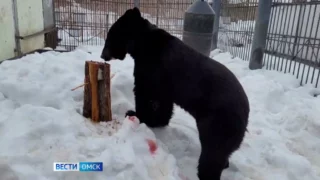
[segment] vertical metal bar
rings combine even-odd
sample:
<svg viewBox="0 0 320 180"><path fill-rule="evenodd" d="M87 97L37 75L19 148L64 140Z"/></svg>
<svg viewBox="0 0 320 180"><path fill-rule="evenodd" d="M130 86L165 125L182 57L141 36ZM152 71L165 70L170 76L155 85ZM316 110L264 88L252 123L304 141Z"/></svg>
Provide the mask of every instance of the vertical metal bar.
<svg viewBox="0 0 320 180"><path fill-rule="evenodd" d="M156 0L156 24L158 27L159 23L159 2L160 1Z"/></svg>
<svg viewBox="0 0 320 180"><path fill-rule="evenodd" d="M236 26L234 22L233 24L231 19L231 29L230 27L232 34L232 38L233 42L232 40L233 43L231 47L230 48L232 56L233 55L235 55L235 50L234 43L237 43L235 42L236 36L235 28ZM236 9L236 5L233 5L232 8L234 11L232 12L237 12L235 11Z"/></svg>
<svg viewBox="0 0 320 180"><path fill-rule="evenodd" d="M234 18L234 24L233 22L232 27L233 39L234 43L232 47L232 54L233 56L237 56L237 54L236 50L237 50L236 46L238 42L237 41L237 34L238 34L236 30L238 26L238 13L237 9L238 5L236 4L235 3L233 7L234 11L233 12L237 14L235 14L236 16Z"/></svg>
<svg viewBox="0 0 320 180"><path fill-rule="evenodd" d="M312 31L314 23L316 11L316 9L314 9L313 16L310 29L309 35L307 36L308 27L309 27L310 16L312 8L312 5L308 5L309 7L309 12L307 20L307 23L305 31L305 41L308 41L308 43L303 43L303 44L307 49L306 48L305 56L304 60L311 61L311 57L309 60L308 57L309 50L311 35L312 37ZM305 73L305 69L306 65L304 62L303 66L301 79L300 84L304 83L303 82L303 80ZM305 83L307 83L309 75L310 65L307 66L309 66L309 70L307 72L306 79ZM303 57L304 48L303 46L302 55ZM307 39L309 40L306 40Z"/></svg>
<svg viewBox="0 0 320 180"><path fill-rule="evenodd" d="M293 63L294 63L292 72L293 76L295 72L295 68L296 62L293 62L293 61L296 55L295 55L297 47L299 30L300 26L299 27L300 23L301 10L301 6L295 5L296 9L297 8L299 7L299 11L298 16L297 26L295 31L295 35L293 45L292 56L291 54L292 58L290 62L289 69L290 71L291 69L292 62Z"/></svg>
<svg viewBox="0 0 320 180"><path fill-rule="evenodd" d="M255 7L251 12L250 10L250 14L249 14L251 18L250 17L251 21L250 24L248 26L248 31L250 35L250 44L251 44L248 48L247 52L246 53L247 61L251 60L250 59L251 51L251 46L253 42L254 30L254 25L256 21L255 17L256 17L258 6L258 0L256 0L255 3Z"/></svg>
<svg viewBox="0 0 320 180"><path fill-rule="evenodd" d="M69 16L72 16L68 18L70 19L68 20L71 20L70 24L71 24L69 27L69 23L65 23L68 24L67 29L73 28L72 27L73 15L71 5L69 5L69 10L68 8L69 12L69 13L67 12ZM70 47L69 45L69 49L70 51L74 49L72 48L76 45L75 44L74 42L76 41L72 41L70 42L70 33L69 36L66 40L67 43L66 44L67 47L70 43L71 45Z"/></svg>
<svg viewBox="0 0 320 180"><path fill-rule="evenodd" d="M234 48L234 55L238 57L242 58L239 52L239 46L241 46L240 44L240 40L239 40L241 36L241 28L240 19L242 19L242 15L241 8L243 5L236 4L236 10L237 16L235 21L236 21L234 28L234 33L235 37L234 38L236 42L237 45Z"/></svg>
<svg viewBox="0 0 320 180"><path fill-rule="evenodd" d="M273 6L271 10L271 16L270 14L271 19L270 20L270 25L269 25L266 47L267 45L266 50L267 48L270 52L272 49L272 45L274 41L273 36L274 32L273 31L275 30L275 26L276 20L275 22L276 17L277 17L275 12L276 10L275 6L274 8ZM265 64L267 70L270 70L272 66L272 58L273 56L269 54L266 58L265 56L265 58L266 63L265 61L266 66Z"/></svg>
<svg viewBox="0 0 320 180"><path fill-rule="evenodd" d="M316 56L315 59L315 65L316 67L314 67L311 79L311 83L313 83L315 73L316 69L319 73L320 71L317 67L318 66L319 68L320 66L319 54L320 52L320 47L318 44L317 49L318 49L315 55ZM319 43L316 43L320 41L320 39L317 39L317 33L319 32L320 22L320 16L318 19L317 26L315 31L315 35L314 42L315 40L314 47L315 49L316 44L317 44ZM316 4L315 12L316 11L317 11L318 4ZM317 87L317 84L316 85Z"/></svg>
<svg viewBox="0 0 320 180"><path fill-rule="evenodd" d="M21 44L20 39L16 37L20 36L19 23L18 13L17 6L17 0L12 0L13 17L14 19L15 36L15 42L16 46L15 51L17 56L21 56L22 55Z"/></svg>
<svg viewBox="0 0 320 180"><path fill-rule="evenodd" d="M224 19L226 22L227 26L226 28L225 26L223 31L225 35L225 38L223 39L224 45L223 47L225 48L222 50L227 51L229 50L229 32L228 27L229 23L227 23L227 19L228 9L229 7L227 5L227 1L223 1L222 4L222 16L226 19Z"/></svg>
<svg viewBox="0 0 320 180"><path fill-rule="evenodd" d="M252 18L254 18L254 14L256 7L256 0L253 0L250 5L247 6L249 6L249 10L247 12L244 6L243 9L244 14L245 12L245 17L246 23L243 23L242 29L242 33L243 45L244 45L242 49L243 49L243 58L245 61L249 61L248 51L249 53L250 51L250 42L248 36L249 31L250 33L250 27L252 24Z"/></svg>
<svg viewBox="0 0 320 180"><path fill-rule="evenodd" d="M275 16L277 17L275 21L276 24L274 25L276 26L274 30L276 31L273 34L273 36L274 40L273 38L272 48L273 54L276 54L278 48L274 48L276 47L279 40L278 40L280 37L278 31L280 27L278 24L280 21L279 22L280 17L279 13L283 12L281 10L281 6L277 6L275 7L276 11ZM276 56L271 56L270 69L271 69L275 70L276 66Z"/></svg>
<svg viewBox="0 0 320 180"><path fill-rule="evenodd" d="M291 41L291 36L289 39L288 37L289 31L289 27L291 15L291 6L288 6L286 9L285 18L286 16L285 22L283 22L284 27L283 32L286 37L287 38L285 38L283 43L284 43L282 51L283 54L287 54L286 51L286 46L289 42L288 43L288 39ZM280 71L282 71L283 67L284 61L288 61L286 60L288 59L282 58L281 59ZM279 62L280 64L280 59ZM288 14L289 12L289 16Z"/></svg>
<svg viewBox="0 0 320 180"><path fill-rule="evenodd" d="M246 22L248 19L248 12L251 11L251 7L250 4L241 4L238 11L242 13L238 16L241 17L240 25L237 27L239 27L238 31L239 30L238 40L239 44L238 51L238 55L241 59L245 60L244 52L246 51L245 33L244 28L245 30L245 24L248 24L248 22ZM244 11L247 7L248 9L249 10L247 11ZM244 19L245 19L245 21L241 20ZM242 48L241 46L242 44Z"/></svg>
<svg viewBox="0 0 320 180"><path fill-rule="evenodd" d="M290 36L290 42L289 49L287 54L290 56L291 52L290 54L290 49L292 46L292 51L294 54L295 44L296 43L292 42L292 39L294 32L295 18L296 20L295 15L298 13L296 13L298 8L297 8L296 4L295 6L290 6L293 7L294 7L294 11L293 15L291 15L292 22L290 21L292 24L291 28L290 26L291 32L287 34ZM288 59L286 63L284 73L287 73L287 69L288 67L288 71L290 74L291 70L292 59ZM289 63L289 68L288 66Z"/></svg>
<svg viewBox="0 0 320 180"><path fill-rule="evenodd" d="M266 40L269 23L270 16L272 4L272 1L268 0L260 0L259 2L257 19L255 27L255 31L252 45L251 54L249 65L249 68L253 70L253 69L257 69L262 68L262 61L264 53L264 49L266 45Z"/></svg>
<svg viewBox="0 0 320 180"><path fill-rule="evenodd" d="M277 48L278 51L275 53L281 53L281 48L282 50L283 46L286 36L284 33L284 26L285 22L284 18L286 17L285 14L287 11L286 7L288 6L284 6L285 8L285 10L282 10L281 19L279 27L280 27L279 30L278 35L279 33L279 40L280 38L282 39L278 42L279 44ZM276 56L275 59L276 69L278 72L280 65L280 61L284 58L280 56Z"/></svg>
<svg viewBox="0 0 320 180"><path fill-rule="evenodd" d="M44 29L53 28L54 26L54 20L53 18L54 14L52 6L53 2L51 1L42 0L42 7L43 21ZM53 34L52 30L51 32L44 33L44 45L45 47L49 46L53 46L54 43L51 38L52 38L52 32Z"/></svg>
<svg viewBox="0 0 320 180"><path fill-rule="evenodd" d="M100 24L99 25L100 31L103 31L102 35L103 37L104 40L106 37L106 32L108 31L106 23L107 25L108 21L108 13L107 13L103 15L101 10L99 9L98 11L100 20ZM108 3L107 2L103 4L104 6ZM100 5L100 4L101 3L97 4ZM100 43L102 43L101 40ZM103 19L106 18L105 20ZM102 18L102 23L101 21Z"/></svg>
<svg viewBox="0 0 320 180"><path fill-rule="evenodd" d="M140 8L140 0L134 0L134 7Z"/></svg>
<svg viewBox="0 0 320 180"><path fill-rule="evenodd" d="M229 14L229 19L230 21L228 25L226 30L227 38L228 38L227 41L226 51L228 51L232 53L232 49L231 47L233 46L230 46L230 38L232 41L232 22L230 14L230 9L233 7L229 6L231 5L227 3L227 2L226 0L225 6L227 14L228 16Z"/></svg>
<svg viewBox="0 0 320 180"><path fill-rule="evenodd" d="M255 3L255 7L253 11L251 11L251 15L250 15L252 18L250 25L248 26L250 37L250 47L249 45L247 53L246 55L248 60L247 61L251 60L250 59L251 51L252 51L252 47L254 32L254 26L256 22L256 17L258 9L258 0L256 0Z"/></svg>
<svg viewBox="0 0 320 180"><path fill-rule="evenodd" d="M86 42L85 44L88 45L88 44L93 45L97 45L97 38L91 39L92 38L88 38L92 35L98 35L96 27L97 28L96 24L97 18L96 10L97 8L96 3L98 2L91 2L91 3L87 0L86 1L86 3L87 9L84 15L84 16L89 15L91 16L91 22L87 23L89 24L89 26L84 24L80 25L82 28L83 29L82 34L82 43L80 44L83 44L83 40L85 37ZM86 35L86 37L84 34L84 29L89 29L90 27L90 29ZM82 15L83 12L80 11Z"/></svg>
<svg viewBox="0 0 320 180"><path fill-rule="evenodd" d="M248 16L251 18L249 18L251 22L247 25L246 31L250 37L250 44L252 44L253 40L252 42L253 36L253 31L252 27L254 22L255 24L255 16L258 5L257 7L257 0L254 1L255 5L254 7L255 7L252 11L248 11ZM249 47L247 48L245 56L246 56L246 61L249 61L250 57L251 50L251 46L247 46Z"/></svg>
<svg viewBox="0 0 320 180"><path fill-rule="evenodd" d="M236 17L234 18L235 20L235 24L234 22L233 29L234 39L236 43L236 46L233 46L233 50L234 54L233 55L240 58L238 51L239 51L239 47L237 46L240 46L239 40L238 40L240 36L239 37L240 33L239 28L240 28L240 24L239 22L241 17L240 14L241 14L239 10L239 8L242 6L238 4L235 4L234 8L236 15L235 13Z"/></svg>
<svg viewBox="0 0 320 180"><path fill-rule="evenodd" d="M221 1L222 0L213 0L212 7L215 13L214 25L213 32L212 46L211 50L213 50L217 48L218 40L219 27L220 19Z"/></svg>
<svg viewBox="0 0 320 180"><path fill-rule="evenodd" d="M298 50L299 46L297 45L299 44L300 40L301 32L302 26L300 26L301 21L301 17L302 9L305 9L302 6L302 5L297 6L299 7L299 11L298 20L296 32L294 43L294 51L292 57L293 55L293 59L295 59L297 55L299 53ZM296 60L294 60L293 70L293 75L295 75L296 67L296 62L297 64ZM304 16L304 13L303 14ZM303 21L303 18L302 19ZM299 42L298 41L299 39Z"/></svg>
<svg viewBox="0 0 320 180"><path fill-rule="evenodd" d="M51 42L54 42L54 46L56 49L59 44L58 41L59 36L58 38L58 36L59 32L58 34L59 30L56 23L55 7L55 1L52 1L52 6L53 18L52 16L53 20L53 26L57 29L51 33L53 33L55 34L50 36L53 38L56 38L51 40L53 41Z"/></svg>
<svg viewBox="0 0 320 180"><path fill-rule="evenodd" d="M252 17L254 17L254 13L256 6L255 8L256 3L255 0L251 3L255 3L255 5L251 7L252 6L248 6L250 5L243 7L242 11L246 11L243 13L247 14L245 16L245 24L243 21L243 27L240 29L243 29L243 40L244 38L243 45L244 43L243 52L243 56L245 61L249 61L249 56L250 48L248 40L248 33L250 33L250 27L252 24ZM246 8L249 8L247 11ZM252 9L253 8L255 9Z"/></svg>
<svg viewBox="0 0 320 180"><path fill-rule="evenodd" d="M315 86L317 89L318 85L320 76L320 70L318 68L318 74Z"/></svg>
<svg viewBox="0 0 320 180"><path fill-rule="evenodd" d="M82 21L84 21L85 17L86 14L80 13L79 12L77 20L79 21L80 19L80 22L77 22L77 24L81 26L81 45L83 45L84 40L85 30L84 23ZM91 34L93 31L94 30L91 30ZM95 5L94 7L96 7ZM92 23L92 21L90 22ZM91 25L92 28L92 24ZM93 15L92 16L93 18Z"/></svg>
<svg viewBox="0 0 320 180"><path fill-rule="evenodd" d="M53 14L54 21L54 25L56 28L56 33L55 31L56 35L53 37L55 37L57 42L56 45L59 46L60 45L59 38L60 38L59 35L60 28L58 28L57 23L56 13L55 15L56 11L56 7L55 0L53 0L52 4L53 8L54 16Z"/></svg>
<svg viewBox="0 0 320 180"><path fill-rule="evenodd" d="M248 22L246 22L248 19L248 12L249 10L250 12L251 8L249 4L241 4L243 5L239 7L239 12L241 12L241 15L238 15L242 18L241 19L240 23L241 22L239 26L239 35L238 39L239 42L239 46L243 45L241 46L243 47L238 47L238 55L241 59L245 60L244 52L246 51L245 33L244 28L245 30L245 24L248 24ZM248 8L248 11L243 11L247 8ZM245 21L241 20L244 19L245 19Z"/></svg>
<svg viewBox="0 0 320 180"><path fill-rule="evenodd" d="M306 12L306 4L305 4L301 7L303 7L303 11L302 22L303 22ZM299 61L298 71L296 77L297 79L299 76L300 69L301 65L301 62ZM301 37L302 31L303 26L302 25L299 33L299 37L300 35ZM303 49L304 44L302 42L301 49ZM300 52L297 52L297 57L299 53ZM300 37L300 40L304 38ZM305 34L306 36L306 33Z"/></svg>

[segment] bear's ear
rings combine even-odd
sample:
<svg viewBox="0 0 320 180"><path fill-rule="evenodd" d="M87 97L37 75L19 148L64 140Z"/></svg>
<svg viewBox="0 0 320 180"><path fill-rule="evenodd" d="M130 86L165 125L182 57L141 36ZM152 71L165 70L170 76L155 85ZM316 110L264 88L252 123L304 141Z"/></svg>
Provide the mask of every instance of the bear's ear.
<svg viewBox="0 0 320 180"><path fill-rule="evenodd" d="M126 10L124 14L123 15L123 16L127 16L131 14L132 13L132 9L127 9L129 10Z"/></svg>
<svg viewBox="0 0 320 180"><path fill-rule="evenodd" d="M132 10L132 15L136 17L141 17L141 15L140 10L136 7L135 6Z"/></svg>
<svg viewBox="0 0 320 180"><path fill-rule="evenodd" d="M134 9L128 9L124 14L124 16L132 18L141 18L141 14L139 9L136 7L132 8Z"/></svg>

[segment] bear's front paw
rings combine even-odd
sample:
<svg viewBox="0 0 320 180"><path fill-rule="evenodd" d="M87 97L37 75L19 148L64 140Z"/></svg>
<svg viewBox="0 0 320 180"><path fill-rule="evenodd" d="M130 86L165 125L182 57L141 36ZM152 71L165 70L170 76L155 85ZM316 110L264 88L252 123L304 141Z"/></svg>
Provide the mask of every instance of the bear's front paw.
<svg viewBox="0 0 320 180"><path fill-rule="evenodd" d="M128 110L125 115L125 117L130 116L136 116L136 112L132 110Z"/></svg>

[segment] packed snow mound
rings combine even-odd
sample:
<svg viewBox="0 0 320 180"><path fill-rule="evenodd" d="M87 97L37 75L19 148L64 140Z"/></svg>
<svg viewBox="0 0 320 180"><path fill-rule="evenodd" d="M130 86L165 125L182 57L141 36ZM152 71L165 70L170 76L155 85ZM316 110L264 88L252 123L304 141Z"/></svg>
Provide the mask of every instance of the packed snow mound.
<svg viewBox="0 0 320 180"><path fill-rule="evenodd" d="M169 127L161 129L150 129L144 124L139 124L139 119L135 117L124 117L126 111L134 108L133 83L133 69L134 63L129 54L124 61L111 61L111 73L115 75L111 82L111 90L113 121L106 123L93 124L87 119L82 116L83 96L83 89L70 90L84 82L84 65L86 60L102 61L99 56L103 47L81 47L72 52L60 53L51 51L41 54L35 53L14 61L5 61L0 66L0 180L7 180L121 180L197 180L197 162L201 151L194 119L179 107L175 107L174 115ZM249 71L248 63L221 51L213 51L212 57L225 65L234 72L242 84L249 97L251 108L248 130L243 145L230 159L230 168L223 171L222 180L275 180L320 180L320 122L318 116L320 109L320 99L311 95L314 90L311 86L300 87L299 82L294 76L272 71L261 70ZM53 172L53 162L78 162L80 161L103 162L103 172Z"/></svg>

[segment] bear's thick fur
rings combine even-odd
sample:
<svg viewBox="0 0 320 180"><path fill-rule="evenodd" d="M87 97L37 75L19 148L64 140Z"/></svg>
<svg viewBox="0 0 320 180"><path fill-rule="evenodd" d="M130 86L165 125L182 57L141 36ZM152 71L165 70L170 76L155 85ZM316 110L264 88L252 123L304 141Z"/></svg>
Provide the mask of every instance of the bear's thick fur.
<svg viewBox="0 0 320 180"><path fill-rule="evenodd" d="M134 60L135 64L134 68L135 102L135 111L131 110L127 112L127 115L136 115L140 121L150 127L163 127L168 125L173 113L174 102L188 112L195 118L199 135L201 146L201 154L199 159L198 172L198 176L200 180L220 180L223 169L228 167L230 155L239 148L244 138L248 122L249 110L249 102L243 88L233 73L220 63L195 51L180 40L154 25L142 17L138 8L134 8L126 11L112 26L108 33L104 48L101 57L106 61L113 59L123 60L128 52Z"/></svg>

